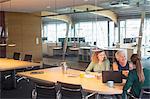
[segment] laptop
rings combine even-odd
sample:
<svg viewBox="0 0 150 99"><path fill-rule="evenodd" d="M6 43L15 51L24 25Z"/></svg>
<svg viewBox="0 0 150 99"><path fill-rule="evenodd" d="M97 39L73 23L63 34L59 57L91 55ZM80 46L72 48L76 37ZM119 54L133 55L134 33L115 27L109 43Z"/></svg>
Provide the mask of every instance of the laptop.
<svg viewBox="0 0 150 99"><path fill-rule="evenodd" d="M114 83L122 83L122 72L120 71L102 71L102 82L105 83L108 81L114 81Z"/></svg>

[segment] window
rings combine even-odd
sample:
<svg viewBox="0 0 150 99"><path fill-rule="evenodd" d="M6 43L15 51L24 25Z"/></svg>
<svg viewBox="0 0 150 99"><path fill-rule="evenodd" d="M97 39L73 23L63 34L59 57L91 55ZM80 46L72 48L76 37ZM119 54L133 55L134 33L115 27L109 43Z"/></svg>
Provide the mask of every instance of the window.
<svg viewBox="0 0 150 99"><path fill-rule="evenodd" d="M94 45L94 42L97 42L97 46L101 48L106 47L108 47L108 32L107 21L95 21L97 22L93 21L94 22L89 21L91 22L80 22L75 25L76 31L76 37L85 37L85 41L90 43L90 45Z"/></svg>

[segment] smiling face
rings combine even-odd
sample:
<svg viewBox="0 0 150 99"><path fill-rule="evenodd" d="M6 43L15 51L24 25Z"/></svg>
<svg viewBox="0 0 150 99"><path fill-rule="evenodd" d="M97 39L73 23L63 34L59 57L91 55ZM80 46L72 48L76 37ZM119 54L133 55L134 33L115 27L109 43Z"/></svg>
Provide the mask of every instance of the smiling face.
<svg viewBox="0 0 150 99"><path fill-rule="evenodd" d="M118 56L117 60L121 63L123 63L127 61L125 54L126 53L120 52L118 55Z"/></svg>
<svg viewBox="0 0 150 99"><path fill-rule="evenodd" d="M105 52L101 52L99 53L98 53L97 57L99 61L103 61L105 57Z"/></svg>

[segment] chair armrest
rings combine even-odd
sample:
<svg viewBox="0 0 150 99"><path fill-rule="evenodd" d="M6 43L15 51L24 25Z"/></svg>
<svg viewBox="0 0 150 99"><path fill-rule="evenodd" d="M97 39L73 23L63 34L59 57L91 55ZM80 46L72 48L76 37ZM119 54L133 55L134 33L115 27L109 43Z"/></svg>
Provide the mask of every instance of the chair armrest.
<svg viewBox="0 0 150 99"><path fill-rule="evenodd" d="M7 75L6 77L5 75L5 79L9 79L7 78L11 77L11 75Z"/></svg>
<svg viewBox="0 0 150 99"><path fill-rule="evenodd" d="M85 99L87 99L96 94L98 93L96 92L94 92L90 94L86 96L85 95Z"/></svg>
<svg viewBox="0 0 150 99"><path fill-rule="evenodd" d="M127 96L132 98L133 99L139 99L137 98L131 94L132 93L127 92Z"/></svg>

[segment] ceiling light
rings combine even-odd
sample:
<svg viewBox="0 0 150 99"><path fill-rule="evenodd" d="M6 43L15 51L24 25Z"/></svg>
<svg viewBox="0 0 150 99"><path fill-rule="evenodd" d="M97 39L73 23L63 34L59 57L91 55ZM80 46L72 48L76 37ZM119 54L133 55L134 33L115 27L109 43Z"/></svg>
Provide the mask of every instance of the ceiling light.
<svg viewBox="0 0 150 99"><path fill-rule="evenodd" d="M7 2L12 0L0 0L0 4L1 3Z"/></svg>
<svg viewBox="0 0 150 99"><path fill-rule="evenodd" d="M110 5L112 7L128 7L129 6L129 2L111 2Z"/></svg>
<svg viewBox="0 0 150 99"><path fill-rule="evenodd" d="M7 44L0 44L0 46L7 46Z"/></svg>

